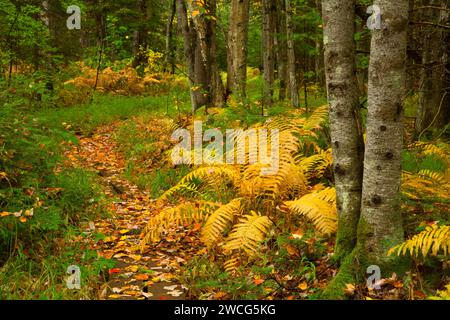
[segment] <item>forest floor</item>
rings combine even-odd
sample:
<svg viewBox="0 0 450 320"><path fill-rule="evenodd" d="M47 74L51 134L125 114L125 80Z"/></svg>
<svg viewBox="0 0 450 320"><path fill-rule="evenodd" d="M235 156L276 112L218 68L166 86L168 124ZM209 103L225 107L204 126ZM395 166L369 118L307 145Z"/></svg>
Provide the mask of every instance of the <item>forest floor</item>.
<svg viewBox="0 0 450 320"><path fill-rule="evenodd" d="M180 264L185 263L190 256L202 246L193 229L189 226L177 228L155 246L143 252L139 249L140 235L150 217L162 210L151 198L149 193L141 190L135 185L122 177L125 170L125 159L117 150L116 142L111 138L119 126L118 122L98 128L91 137L78 136L79 144L66 152L67 164L97 173L104 188L104 192L111 202L110 212L111 216L106 219L100 219L91 223L87 232L95 230L106 237L97 243L91 243L91 249L96 250L102 258L116 260L116 267L109 270L109 280L101 292L100 298L125 300L132 299L168 300L186 299L186 288L176 281L176 276L180 271Z"/></svg>

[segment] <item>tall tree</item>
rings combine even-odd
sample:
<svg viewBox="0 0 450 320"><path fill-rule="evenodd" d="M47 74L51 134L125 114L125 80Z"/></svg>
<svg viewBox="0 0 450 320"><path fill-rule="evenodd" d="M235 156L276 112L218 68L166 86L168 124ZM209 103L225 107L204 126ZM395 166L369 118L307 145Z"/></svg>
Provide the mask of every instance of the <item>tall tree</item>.
<svg viewBox="0 0 450 320"><path fill-rule="evenodd" d="M218 66L217 59L216 25L216 0L209 0L201 1L195 0L193 1L188 1L189 9L195 28L197 32L200 45L201 56L206 72L207 86L208 106L222 107L224 104L224 89Z"/></svg>
<svg viewBox="0 0 450 320"><path fill-rule="evenodd" d="M405 93L405 72L408 18L408 0L375 0L373 4L379 6L382 16L381 29L374 29L372 33L369 73L368 114L367 119L367 138L364 165L363 187L361 213L358 232L359 261L363 266L372 265L378 265L384 275L389 275L394 271L401 271L397 258L387 256L388 249L403 241L404 237L399 200L401 180L401 167L403 139L403 101Z"/></svg>
<svg viewBox="0 0 450 320"><path fill-rule="evenodd" d="M197 32L194 30L192 19L188 18L186 0L177 0L178 24L182 32L184 40L184 54L186 63L188 80L189 80L192 111L195 112L197 109L206 104L206 100L204 95L206 80L205 69L201 55L201 50L199 44Z"/></svg>
<svg viewBox="0 0 450 320"><path fill-rule="evenodd" d="M274 84L275 76L275 55L274 46L275 28L275 24L276 6L274 1L270 0L262 0L263 10L263 58L264 80L264 89L263 98L264 106L271 106L273 103Z"/></svg>
<svg viewBox="0 0 450 320"><path fill-rule="evenodd" d="M147 48L148 28L147 29L148 17L148 5L147 0L137 0L137 8L140 15L140 22L138 26L137 30L134 31L133 38L133 50L134 58L132 64L134 68L146 64L146 58L144 50L148 49Z"/></svg>
<svg viewBox="0 0 450 320"><path fill-rule="evenodd" d="M229 63L228 70L227 89L240 99L245 98L246 94L247 66L248 34L249 13L250 7L250 0L232 0L231 4L230 23L228 37L229 54L230 56L228 60Z"/></svg>
<svg viewBox="0 0 450 320"><path fill-rule="evenodd" d="M286 96L287 87L288 81L287 62L288 58L287 47L287 38L286 7L286 0L277 0L276 4L277 6L277 21L276 28L277 26L276 34L277 32L276 43L276 61L278 74L279 86L279 100L285 100Z"/></svg>
<svg viewBox="0 0 450 320"><path fill-rule="evenodd" d="M416 121L416 130L419 135L432 127L438 128L447 124L449 120L449 114L446 110L450 102L450 93L448 79L449 72L446 68L448 57L448 31L441 27L449 22L449 13L450 5L448 1L438 0L427 0L423 2L424 9L421 15L426 23L430 23L435 25L427 25L423 26L422 46L423 52L422 57L421 84Z"/></svg>
<svg viewBox="0 0 450 320"><path fill-rule="evenodd" d="M176 56L175 57L176 49L176 44L173 38L173 27L177 9L177 0L168 0L168 13L169 15L167 20L166 29L166 67L169 66L172 74L176 73L175 72Z"/></svg>
<svg viewBox="0 0 450 320"><path fill-rule="evenodd" d="M287 59L288 79L288 89L291 102L294 107L299 107L300 105L298 89L297 76L296 60L294 42L294 27L292 18L294 11L294 7L291 0L286 0L286 19L287 41L287 53L288 61Z"/></svg>
<svg viewBox="0 0 450 320"><path fill-rule="evenodd" d="M327 91L329 104L329 117L333 154L334 172L337 195L337 209L339 219L335 255L340 260L350 253L356 245L357 235L357 228L360 214L364 150L364 145L358 99L358 89L356 75L356 48L354 38L354 19L355 13L353 0L323 0L324 40Z"/></svg>

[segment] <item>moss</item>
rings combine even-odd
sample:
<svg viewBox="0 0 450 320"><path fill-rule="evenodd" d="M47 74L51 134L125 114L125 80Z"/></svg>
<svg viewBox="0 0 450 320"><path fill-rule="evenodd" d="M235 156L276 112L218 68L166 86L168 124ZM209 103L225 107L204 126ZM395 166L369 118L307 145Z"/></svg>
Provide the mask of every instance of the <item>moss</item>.
<svg viewBox="0 0 450 320"><path fill-rule="evenodd" d="M355 256L353 252L344 259L338 273L335 278L331 281L327 287L320 296L320 299L325 300L341 300L346 299L344 290L347 284L356 283L356 272L354 260Z"/></svg>

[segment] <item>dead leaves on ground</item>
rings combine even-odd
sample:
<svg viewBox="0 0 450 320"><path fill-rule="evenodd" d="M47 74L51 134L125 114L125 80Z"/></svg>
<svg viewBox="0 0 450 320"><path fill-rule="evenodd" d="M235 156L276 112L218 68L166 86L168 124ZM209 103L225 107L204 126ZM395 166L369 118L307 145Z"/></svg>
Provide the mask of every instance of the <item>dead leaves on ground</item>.
<svg viewBox="0 0 450 320"><path fill-rule="evenodd" d="M112 259L117 262L117 266L108 271L109 281L101 295L101 299L180 299L184 297L186 289L178 283L177 278L181 267L202 247L196 233L199 229L198 225L178 227L174 230L169 230L161 243L142 252L138 250L141 231L147 225L149 218L161 211L164 207L155 203L147 193L143 192L122 177L125 166L125 160L117 151L117 146L111 138L111 133L117 128L117 124L99 128L92 137L79 137L79 143L66 153L67 158L66 165L85 168L89 169L99 174L99 179L103 181L105 194L111 199L109 209L112 216L89 223L83 233L88 234L96 234L98 240L91 243L91 249L96 250L99 256L108 259ZM111 185L119 187L122 191L119 195Z"/></svg>

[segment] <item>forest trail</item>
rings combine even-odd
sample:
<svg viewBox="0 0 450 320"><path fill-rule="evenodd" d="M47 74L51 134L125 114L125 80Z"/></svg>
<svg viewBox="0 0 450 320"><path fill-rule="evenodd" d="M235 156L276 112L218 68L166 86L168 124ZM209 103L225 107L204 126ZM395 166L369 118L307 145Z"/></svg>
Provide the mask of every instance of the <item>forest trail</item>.
<svg viewBox="0 0 450 320"><path fill-rule="evenodd" d="M87 169L98 174L110 207L111 216L90 223L90 231L103 235L102 240L91 244L91 248L97 251L100 256L116 261L116 266L109 270L109 280L107 284L101 291L100 299L119 300L179 300L186 299L186 289L175 279L181 264L186 262L193 254L194 249L199 247L198 240L193 231L183 227L174 230L159 243L143 252L139 251L140 234L151 216L159 212L162 208L155 203L146 192L141 191L123 177L125 166L125 161L121 154L117 152L113 136L120 123L115 123L110 125L98 128L91 137L78 136L78 145L66 152L68 165Z"/></svg>

